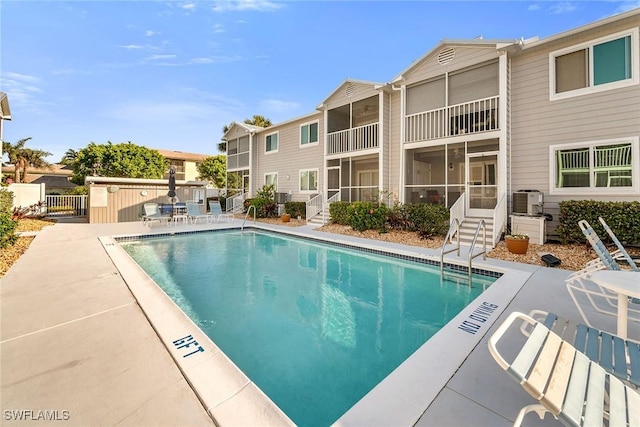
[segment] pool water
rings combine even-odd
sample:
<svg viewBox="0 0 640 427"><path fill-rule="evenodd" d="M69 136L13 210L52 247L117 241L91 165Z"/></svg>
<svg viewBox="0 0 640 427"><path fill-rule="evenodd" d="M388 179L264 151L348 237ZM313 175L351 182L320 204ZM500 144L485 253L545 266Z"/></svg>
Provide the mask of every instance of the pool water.
<svg viewBox="0 0 640 427"><path fill-rule="evenodd" d="M475 275L471 286L442 278L437 267L276 234L244 231L244 235L238 232L198 233L120 243L129 254L234 363L299 426L328 426L336 420L482 292L495 278Z"/></svg>

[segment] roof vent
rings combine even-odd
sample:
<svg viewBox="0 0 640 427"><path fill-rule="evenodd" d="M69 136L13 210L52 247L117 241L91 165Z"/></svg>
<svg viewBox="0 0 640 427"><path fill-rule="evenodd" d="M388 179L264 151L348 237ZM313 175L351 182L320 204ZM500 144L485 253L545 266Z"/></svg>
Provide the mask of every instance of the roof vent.
<svg viewBox="0 0 640 427"><path fill-rule="evenodd" d="M444 48L438 53L437 60L440 65L444 65L448 64L454 59L455 55L455 49L451 47L448 48Z"/></svg>
<svg viewBox="0 0 640 427"><path fill-rule="evenodd" d="M352 83L348 83L345 88L345 95L346 97L350 97L354 94L356 89L354 84Z"/></svg>

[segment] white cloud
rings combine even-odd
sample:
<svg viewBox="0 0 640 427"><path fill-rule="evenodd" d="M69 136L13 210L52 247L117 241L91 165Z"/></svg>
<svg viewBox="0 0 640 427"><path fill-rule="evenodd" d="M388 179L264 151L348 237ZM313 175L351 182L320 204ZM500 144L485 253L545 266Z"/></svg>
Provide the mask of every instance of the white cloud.
<svg viewBox="0 0 640 427"><path fill-rule="evenodd" d="M223 56L201 57L190 59L190 63L197 64L201 64L224 63L230 63L240 61L242 58L236 55L234 56Z"/></svg>
<svg viewBox="0 0 640 427"><path fill-rule="evenodd" d="M527 10L530 11L535 11L540 10L540 5L538 4L532 4L528 6Z"/></svg>
<svg viewBox="0 0 640 427"><path fill-rule="evenodd" d="M156 35L161 33L150 30L147 30L145 33L146 38L147 37L150 37Z"/></svg>
<svg viewBox="0 0 640 427"><path fill-rule="evenodd" d="M47 110L44 105L40 100L43 92L42 88L44 81L40 78L35 76L10 72L2 73L3 91L7 93L11 103L15 105L19 105L24 109L30 111L46 112Z"/></svg>
<svg viewBox="0 0 640 427"><path fill-rule="evenodd" d="M192 2L188 2L190 3L185 3L179 6L183 9L191 11L196 9L196 4Z"/></svg>
<svg viewBox="0 0 640 427"><path fill-rule="evenodd" d="M130 44L128 45L121 45L118 47L123 48L128 50L141 49L144 47L140 45Z"/></svg>
<svg viewBox="0 0 640 427"><path fill-rule="evenodd" d="M260 111L266 111L269 113L283 113L298 110L301 106L298 102L292 101L287 101L276 99L267 99L260 102Z"/></svg>
<svg viewBox="0 0 640 427"><path fill-rule="evenodd" d="M222 24L215 24L213 27L213 32L216 33L223 33L226 31L223 26Z"/></svg>
<svg viewBox="0 0 640 427"><path fill-rule="evenodd" d="M156 55L152 55L145 58L145 60L155 61L157 60L161 60L177 58L175 54L158 54Z"/></svg>
<svg viewBox="0 0 640 427"><path fill-rule="evenodd" d="M577 10L577 6L574 4L570 2L560 2L551 6L547 9L550 13L555 14L561 14L575 12L573 11Z"/></svg>
<svg viewBox="0 0 640 427"><path fill-rule="evenodd" d="M267 0L225 0L221 1L215 1L212 10L215 12L248 11L274 11L283 7L283 4L274 2Z"/></svg>

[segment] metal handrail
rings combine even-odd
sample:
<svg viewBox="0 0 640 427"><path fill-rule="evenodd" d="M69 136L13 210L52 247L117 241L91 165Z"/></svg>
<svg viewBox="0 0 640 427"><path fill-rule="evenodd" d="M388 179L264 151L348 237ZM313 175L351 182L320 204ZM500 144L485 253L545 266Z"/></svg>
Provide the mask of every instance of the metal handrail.
<svg viewBox="0 0 640 427"><path fill-rule="evenodd" d="M241 234L243 234L243 232L244 226L249 215L252 209L253 209L254 213L254 224L256 220L256 208L254 205L250 205L248 209L242 224L241 229Z"/></svg>
<svg viewBox="0 0 640 427"><path fill-rule="evenodd" d="M441 249L440 259L441 267L441 276L444 271L444 255L452 252L457 250L457 256L460 257L460 223L457 218L453 218L449 229L444 240L443 245ZM454 225L456 225L457 247L446 251L445 250L446 245L450 238L452 230Z"/></svg>
<svg viewBox="0 0 640 427"><path fill-rule="evenodd" d="M486 260L486 223L484 219L481 219L478 223L469 251L468 256L469 267L468 268L469 281L469 285L471 285L472 270L472 259L480 255L483 255L483 260L487 261ZM473 250L475 246L477 240L481 224L483 228L483 251L477 254L473 255Z"/></svg>

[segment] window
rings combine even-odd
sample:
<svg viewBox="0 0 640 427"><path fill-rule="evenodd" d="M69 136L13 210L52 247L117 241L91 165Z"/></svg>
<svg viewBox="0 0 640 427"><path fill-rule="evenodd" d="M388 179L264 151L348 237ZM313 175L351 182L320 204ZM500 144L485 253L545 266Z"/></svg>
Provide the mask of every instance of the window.
<svg viewBox="0 0 640 427"><path fill-rule="evenodd" d="M300 146L310 145L314 145L318 143L318 121L313 123L305 124L301 126L300 131Z"/></svg>
<svg viewBox="0 0 640 427"><path fill-rule="evenodd" d="M194 201L200 205L204 205L205 194L205 190L203 189L194 189L192 193L192 197Z"/></svg>
<svg viewBox="0 0 640 427"><path fill-rule="evenodd" d="M277 152L278 150L278 133L274 133L272 134L266 135L265 140L265 152L268 153L273 152Z"/></svg>
<svg viewBox="0 0 640 427"><path fill-rule="evenodd" d="M638 83L638 48L636 40L638 39L638 29L620 33L588 43L550 53L550 94L552 100L559 99L626 86Z"/></svg>
<svg viewBox="0 0 640 427"><path fill-rule="evenodd" d="M278 176L277 172L275 173L266 173L265 176L265 185L273 185L274 187L274 191L277 191L277 186Z"/></svg>
<svg viewBox="0 0 640 427"><path fill-rule="evenodd" d="M628 192L633 190L639 174L638 165L638 137L633 138L574 144L558 145L550 147L552 179L553 184L552 193L605 193Z"/></svg>
<svg viewBox="0 0 640 427"><path fill-rule="evenodd" d="M318 173L318 169L311 170L300 170L300 192L317 192L318 187L317 184Z"/></svg>

